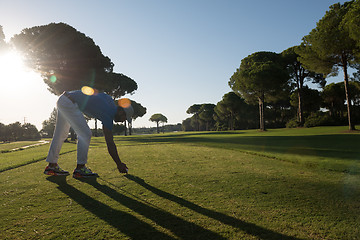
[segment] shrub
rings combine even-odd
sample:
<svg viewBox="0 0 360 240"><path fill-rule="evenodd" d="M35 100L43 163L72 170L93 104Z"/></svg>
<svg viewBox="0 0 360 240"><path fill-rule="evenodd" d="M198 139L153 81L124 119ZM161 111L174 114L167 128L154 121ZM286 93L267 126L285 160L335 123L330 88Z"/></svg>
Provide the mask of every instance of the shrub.
<svg viewBox="0 0 360 240"><path fill-rule="evenodd" d="M290 119L286 124L286 128L295 128L300 127L300 122L298 122L296 118L292 118L294 119Z"/></svg>
<svg viewBox="0 0 360 240"><path fill-rule="evenodd" d="M336 125L334 120L332 120L328 114L323 112L318 112L316 113L311 113L305 120L304 127L308 127L323 126Z"/></svg>

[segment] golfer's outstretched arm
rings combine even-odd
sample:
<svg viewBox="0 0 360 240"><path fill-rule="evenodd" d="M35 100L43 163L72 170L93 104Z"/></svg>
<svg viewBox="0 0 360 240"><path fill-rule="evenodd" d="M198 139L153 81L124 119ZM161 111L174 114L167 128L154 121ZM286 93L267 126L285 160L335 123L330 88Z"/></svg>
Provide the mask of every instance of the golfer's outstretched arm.
<svg viewBox="0 0 360 240"><path fill-rule="evenodd" d="M127 173L127 168L126 164L122 163L119 157L118 153L117 148L114 142L113 137L112 131L104 126L103 127L103 131L105 138L109 154L117 165L119 172L123 173Z"/></svg>

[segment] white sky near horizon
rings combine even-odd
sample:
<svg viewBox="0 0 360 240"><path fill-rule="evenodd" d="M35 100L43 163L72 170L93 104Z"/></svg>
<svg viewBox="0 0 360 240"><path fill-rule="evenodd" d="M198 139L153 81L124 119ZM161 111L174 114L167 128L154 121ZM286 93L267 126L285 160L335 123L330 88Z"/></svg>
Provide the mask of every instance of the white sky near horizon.
<svg viewBox="0 0 360 240"><path fill-rule="evenodd" d="M229 79L239 66L242 59L257 51L271 51L279 53L288 48L300 44L303 36L307 35L315 26L332 4L346 1L326 0L251 0L184 0L180 1L162 0L109 0L105 1L87 0L68 0L56 1L34 0L0 0L0 24L3 28L7 41L23 29L55 22L65 22L93 39L105 55L109 57L115 65L114 72L122 73L134 79L138 85L138 90L132 95L124 96L135 100L147 108L147 114L133 122L133 127L154 127L155 123L148 121L152 114L161 113L168 118L168 124L176 124L191 116L185 113L188 107L194 104L211 103L215 104L221 100L223 95L231 91L228 85ZM0 56L0 79L1 83L0 106L0 123L9 124L17 121L31 123L41 130L43 120L48 119L55 105L57 97L49 92L46 85L39 75L24 67L14 53ZM329 81L341 81L342 75Z"/></svg>

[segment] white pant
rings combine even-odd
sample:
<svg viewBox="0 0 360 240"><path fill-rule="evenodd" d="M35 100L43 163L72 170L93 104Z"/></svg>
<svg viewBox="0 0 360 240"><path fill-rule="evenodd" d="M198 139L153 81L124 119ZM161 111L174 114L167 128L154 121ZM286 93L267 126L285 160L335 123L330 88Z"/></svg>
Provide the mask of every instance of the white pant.
<svg viewBox="0 0 360 240"><path fill-rule="evenodd" d="M71 126L76 133L78 138L77 149L77 164L86 164L87 162L88 151L92 133L82 113L79 109L78 105L73 103L69 98L62 94L57 101L57 117L55 129L52 141L50 147L48 155L46 161L50 163L57 163L58 161L60 151L63 143L68 136L69 131Z"/></svg>

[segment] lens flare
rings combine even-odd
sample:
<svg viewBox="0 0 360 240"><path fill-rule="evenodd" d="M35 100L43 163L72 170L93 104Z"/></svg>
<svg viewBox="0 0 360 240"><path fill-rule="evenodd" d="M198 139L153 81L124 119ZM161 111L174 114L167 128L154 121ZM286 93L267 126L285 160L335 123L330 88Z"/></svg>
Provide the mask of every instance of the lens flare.
<svg viewBox="0 0 360 240"><path fill-rule="evenodd" d="M50 82L55 83L57 79L55 75L52 75L50 78Z"/></svg>
<svg viewBox="0 0 360 240"><path fill-rule="evenodd" d="M127 98L123 98L118 100L118 105L123 108L127 108L131 106L131 101Z"/></svg>
<svg viewBox="0 0 360 240"><path fill-rule="evenodd" d="M86 94L84 95L90 95L88 96L95 95L97 92L97 90L92 88L88 86L83 86L81 89L82 93Z"/></svg>

